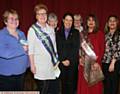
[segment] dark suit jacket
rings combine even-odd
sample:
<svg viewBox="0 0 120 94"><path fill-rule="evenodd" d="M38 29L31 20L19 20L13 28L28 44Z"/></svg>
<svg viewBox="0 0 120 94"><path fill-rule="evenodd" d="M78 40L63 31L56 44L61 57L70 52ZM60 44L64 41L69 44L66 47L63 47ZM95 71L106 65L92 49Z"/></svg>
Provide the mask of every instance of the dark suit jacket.
<svg viewBox="0 0 120 94"><path fill-rule="evenodd" d="M61 62L60 64L59 66L61 70L61 77L64 78L70 78L69 80L67 79L67 81L71 80L70 81L76 80L73 78L77 78L78 65L79 57L79 48L80 44L79 31L75 29L71 29L67 39L66 40L65 35L64 30L63 30L56 32L57 49L58 50L59 60L62 62L63 61L67 59L70 61L70 65L68 67L64 66Z"/></svg>

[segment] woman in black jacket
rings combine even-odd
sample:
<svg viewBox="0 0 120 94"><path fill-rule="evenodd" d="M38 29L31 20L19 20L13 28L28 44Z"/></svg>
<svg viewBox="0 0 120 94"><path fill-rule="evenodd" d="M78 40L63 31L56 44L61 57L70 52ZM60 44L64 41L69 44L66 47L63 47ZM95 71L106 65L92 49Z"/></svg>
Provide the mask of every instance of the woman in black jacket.
<svg viewBox="0 0 120 94"><path fill-rule="evenodd" d="M60 76L61 80L61 84L62 94L74 94L76 92L77 82L78 67L79 57L79 49L80 43L79 38L80 40L79 35L79 31L75 29L74 29L73 25L74 21L73 16L71 13L68 13L64 14L62 21L61 27L59 31L57 32L56 33L56 38L59 58L62 63L61 62L59 66L61 70L61 74ZM63 66L64 62L69 63L69 66Z"/></svg>

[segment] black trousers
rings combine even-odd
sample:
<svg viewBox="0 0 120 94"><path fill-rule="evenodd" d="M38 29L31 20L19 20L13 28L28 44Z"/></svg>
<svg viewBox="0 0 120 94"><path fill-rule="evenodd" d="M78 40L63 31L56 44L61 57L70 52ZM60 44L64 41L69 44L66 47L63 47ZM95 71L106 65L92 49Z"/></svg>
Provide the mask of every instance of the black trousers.
<svg viewBox="0 0 120 94"><path fill-rule="evenodd" d="M0 91L20 91L24 90L24 74L20 74L22 75L18 75L6 76L0 75Z"/></svg>
<svg viewBox="0 0 120 94"><path fill-rule="evenodd" d="M103 63L102 65L103 71L105 78L103 82L104 84L104 94L118 94L119 82L119 77L120 65L120 61L117 61L115 64L115 68L114 72L109 72L108 69L110 64Z"/></svg>
<svg viewBox="0 0 120 94"><path fill-rule="evenodd" d="M40 91L40 94L59 94L60 90L60 85L59 87L60 83L59 85L59 79L54 79L56 80L36 80L37 88L38 91Z"/></svg>
<svg viewBox="0 0 120 94"><path fill-rule="evenodd" d="M73 68L73 66L71 67L66 67L62 68L61 75L60 74L61 84L61 90L62 94L76 94L77 86L77 80L78 76L77 78L78 71L77 68Z"/></svg>

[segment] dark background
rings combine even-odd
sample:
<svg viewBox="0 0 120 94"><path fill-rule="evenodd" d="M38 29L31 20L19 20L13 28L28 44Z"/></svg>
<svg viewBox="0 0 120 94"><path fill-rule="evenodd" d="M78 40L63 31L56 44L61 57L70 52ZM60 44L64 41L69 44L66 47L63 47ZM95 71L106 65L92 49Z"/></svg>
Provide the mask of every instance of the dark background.
<svg viewBox="0 0 120 94"><path fill-rule="evenodd" d="M57 15L59 19L59 24L61 21L61 19L64 13L70 11L68 12L75 13L80 13L82 15L83 19L90 13L94 13L98 17L100 24L100 28L103 30L105 23L106 20L109 15L114 14L118 16L120 16L120 0L0 0L0 28L4 27L3 26L3 22L2 15L4 11L11 8L17 10L20 16L20 29L21 29L27 34L28 29L35 20L34 17L34 12L33 10L35 5L39 3L43 3L46 4L49 10L49 12L55 12Z"/></svg>

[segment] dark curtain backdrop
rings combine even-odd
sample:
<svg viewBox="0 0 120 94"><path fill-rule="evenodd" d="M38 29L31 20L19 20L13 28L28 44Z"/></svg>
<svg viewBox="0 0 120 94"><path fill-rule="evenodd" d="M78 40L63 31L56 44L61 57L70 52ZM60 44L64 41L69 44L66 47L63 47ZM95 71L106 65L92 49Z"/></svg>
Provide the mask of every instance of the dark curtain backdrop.
<svg viewBox="0 0 120 94"><path fill-rule="evenodd" d="M114 14L120 17L120 0L0 0L0 28L4 27L3 26L3 24L2 15L5 10L8 9L12 8L17 10L20 16L20 28L27 34L28 29L35 20L34 17L34 10L33 12L34 6L38 3L43 3L47 5L49 10L49 12L55 12L57 15L59 19L59 24L61 21L61 19L64 13L67 12L76 13L80 13L82 15L83 19L90 13L94 13L98 17L100 24L100 28L103 29L105 24L105 22L108 16L112 14Z"/></svg>

